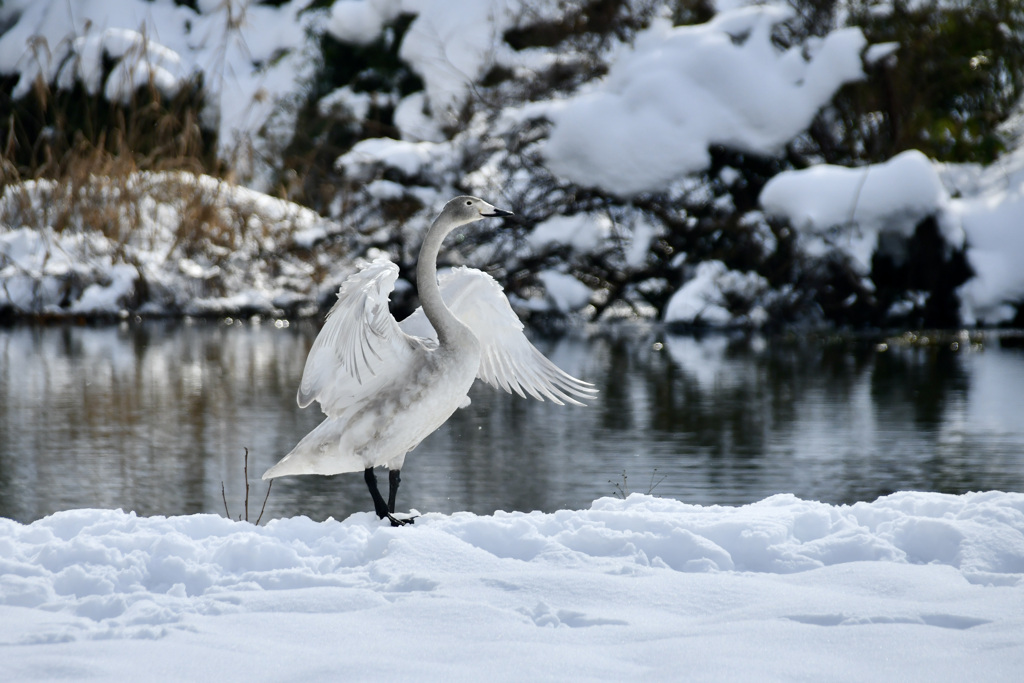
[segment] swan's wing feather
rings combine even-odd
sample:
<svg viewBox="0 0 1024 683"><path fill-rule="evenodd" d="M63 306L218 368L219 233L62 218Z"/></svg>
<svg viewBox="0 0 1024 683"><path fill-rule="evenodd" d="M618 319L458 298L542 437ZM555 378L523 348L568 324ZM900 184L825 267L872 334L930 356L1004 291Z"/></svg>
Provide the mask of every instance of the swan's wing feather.
<svg viewBox="0 0 1024 683"><path fill-rule="evenodd" d="M401 330L410 336L430 340L437 341L437 334L421 307L417 307L415 311L399 323Z"/></svg>
<svg viewBox="0 0 1024 683"><path fill-rule="evenodd" d="M573 377L559 368L534 347L523 332L523 324L511 307L500 285L490 276L479 270L461 267L443 274L439 280L443 300L457 317L471 329L481 343L481 362L477 377L496 388L525 397L529 395L539 400L550 400L558 404L568 403L583 405L577 398L587 399L594 397L598 391L590 384ZM405 332L424 337L437 337L422 311L418 310L400 325Z"/></svg>
<svg viewBox="0 0 1024 683"><path fill-rule="evenodd" d="M398 326L388 307L388 299L398 275L398 267L385 259L377 259L346 279L340 288L337 301L330 311L323 327L309 351L296 399L301 408L317 400L326 415L335 416L357 401L375 394L384 385L406 373L414 362L415 344Z"/></svg>

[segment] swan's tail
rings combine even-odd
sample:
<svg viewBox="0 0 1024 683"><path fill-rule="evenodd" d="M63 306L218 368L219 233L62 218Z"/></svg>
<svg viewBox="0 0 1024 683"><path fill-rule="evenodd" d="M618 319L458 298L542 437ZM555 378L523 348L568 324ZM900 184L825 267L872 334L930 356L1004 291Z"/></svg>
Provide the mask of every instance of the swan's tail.
<svg viewBox="0 0 1024 683"><path fill-rule="evenodd" d="M307 474L330 475L348 472L361 472L368 466L363 458L353 453L344 435L346 425L344 421L327 418L299 442L293 450L263 474L262 479L267 480L282 476Z"/></svg>

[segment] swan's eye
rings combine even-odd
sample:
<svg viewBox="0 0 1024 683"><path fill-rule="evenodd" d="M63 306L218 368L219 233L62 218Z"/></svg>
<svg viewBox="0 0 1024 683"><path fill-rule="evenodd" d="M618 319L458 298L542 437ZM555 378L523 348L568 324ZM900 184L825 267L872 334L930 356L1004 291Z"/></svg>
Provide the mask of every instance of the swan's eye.
<svg viewBox="0 0 1024 683"><path fill-rule="evenodd" d="M472 201L471 200L467 200L466 203L467 206L471 206L472 205Z"/></svg>

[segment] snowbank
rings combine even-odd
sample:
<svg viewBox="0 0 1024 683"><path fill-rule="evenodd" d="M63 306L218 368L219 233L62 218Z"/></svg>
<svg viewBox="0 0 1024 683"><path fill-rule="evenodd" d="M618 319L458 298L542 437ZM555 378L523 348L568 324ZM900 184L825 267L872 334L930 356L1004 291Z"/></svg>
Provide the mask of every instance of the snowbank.
<svg viewBox="0 0 1024 683"><path fill-rule="evenodd" d="M211 515L143 519L120 511L71 510L25 525L0 519L0 633L8 680L38 680L73 675L77 678L172 680L324 679L366 676L386 679L465 680L488 677L540 680L657 679L732 680L1011 679L1024 661L1024 591L1024 494L990 492L953 496L931 493L901 493L853 506L832 506L781 495L739 508L697 506L646 496L596 500L589 510L530 513L424 515L411 527L392 530L367 513L317 524L305 518L272 520L264 528Z"/></svg>
<svg viewBox="0 0 1024 683"><path fill-rule="evenodd" d="M312 277L314 267L295 252L339 228L309 209L213 178L185 173L137 173L121 178L98 178L82 189L49 181L33 181L7 187L0 199L0 310L29 315L123 315L127 311L157 314L234 314L240 311L270 315L293 314L301 307L316 311L319 294Z"/></svg>

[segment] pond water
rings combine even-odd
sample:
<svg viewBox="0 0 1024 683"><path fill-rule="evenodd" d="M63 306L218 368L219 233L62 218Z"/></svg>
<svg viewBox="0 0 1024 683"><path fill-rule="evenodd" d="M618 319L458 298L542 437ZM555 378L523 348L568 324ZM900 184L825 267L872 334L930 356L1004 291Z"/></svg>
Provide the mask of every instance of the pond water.
<svg viewBox="0 0 1024 683"><path fill-rule="evenodd" d="M780 492L833 503L849 503L904 489L958 493L970 490L1024 490L1024 350L993 335L946 335L940 342L859 340L672 335L656 327L620 326L535 343L566 371L595 383L601 393L589 407L556 406L504 394L478 382L471 394L472 402L408 456L398 503L401 510L485 513L587 507L594 498L637 491L703 504L742 505ZM147 321L109 326L0 327L0 515L27 523L58 510L85 507L122 508L142 515L223 514L222 486L232 516L244 515L244 452L249 451L250 519L256 520L267 487L258 477L321 420L317 408L297 409L294 397L308 348L318 329L312 324ZM275 482L263 517L305 515L319 520L373 509L360 474L284 478Z"/></svg>

